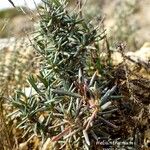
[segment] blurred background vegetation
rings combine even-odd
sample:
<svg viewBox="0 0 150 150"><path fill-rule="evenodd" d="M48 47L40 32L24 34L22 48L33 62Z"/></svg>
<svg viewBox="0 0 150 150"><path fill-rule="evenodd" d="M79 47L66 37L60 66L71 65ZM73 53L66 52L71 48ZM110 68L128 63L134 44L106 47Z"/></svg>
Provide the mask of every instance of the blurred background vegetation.
<svg viewBox="0 0 150 150"><path fill-rule="evenodd" d="M27 32L29 32L33 30L33 22L30 18L29 16L28 18L29 12L29 10L27 8L23 7L20 9L19 7L17 8L12 8L1 10L0 11L0 38L5 38L17 36L25 36ZM22 11L22 9L25 13L25 15Z"/></svg>

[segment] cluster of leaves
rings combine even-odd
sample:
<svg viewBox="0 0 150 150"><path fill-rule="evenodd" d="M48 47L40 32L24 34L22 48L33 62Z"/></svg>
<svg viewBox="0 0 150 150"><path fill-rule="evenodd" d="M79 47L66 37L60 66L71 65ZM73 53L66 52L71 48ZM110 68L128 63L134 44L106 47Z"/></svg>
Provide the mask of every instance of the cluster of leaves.
<svg viewBox="0 0 150 150"><path fill-rule="evenodd" d="M114 99L122 98L116 94L117 84L112 83L110 77L108 81L107 70L105 70L106 61L103 66L100 57L100 51L98 48L98 41L103 39L106 37L97 34L97 30L90 24L87 23L76 14L69 14L66 8L66 4L64 1L54 0L49 1L43 1L45 6L41 8L40 15L41 16L40 27L38 33L34 39L36 44L34 46L41 56L43 56L42 68L37 78L30 76L28 80L32 88L36 92L32 93L28 96L21 91L18 91L16 95L12 100L12 104L17 109L12 115L17 119L19 123L17 127L24 131L23 137L31 138L36 135L42 138L43 142L49 137L55 144L53 149L93 149L99 137L108 138L110 137L109 131L115 132L120 128L114 123L117 123L115 118L112 123L109 120L113 113L117 113L118 109L114 104ZM93 68L91 74L88 73L89 69L88 68L89 62L91 63ZM103 72L105 74L99 74Z"/></svg>
<svg viewBox="0 0 150 150"><path fill-rule="evenodd" d="M75 14L74 14L70 16L68 12L65 9L66 5L61 5L58 3L55 5L50 5L48 2L48 8L45 9L47 9L41 17L44 18L40 23L41 29L40 33L39 31L41 37L36 39L37 45L34 46L40 51L40 53L46 56L48 70L52 70L52 72L55 72L59 77L64 79L66 78L70 78L70 75L74 77L77 73L79 68L83 68L84 67L87 53L87 46L93 43L96 38L96 30L91 26L86 24L83 20L79 18L79 15Z"/></svg>

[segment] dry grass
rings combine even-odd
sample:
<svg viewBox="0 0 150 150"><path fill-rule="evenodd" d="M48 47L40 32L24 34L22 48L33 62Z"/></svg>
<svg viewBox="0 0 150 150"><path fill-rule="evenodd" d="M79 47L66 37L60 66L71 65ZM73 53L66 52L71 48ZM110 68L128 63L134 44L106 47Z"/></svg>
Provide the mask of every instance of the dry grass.
<svg viewBox="0 0 150 150"><path fill-rule="evenodd" d="M22 39L23 40L17 39L14 44L14 41L12 46L11 42L9 45L9 40L8 38L8 42L5 48L1 49L0 60L0 94L1 92L0 99L0 127L1 125L0 134L0 149L3 150L12 150L17 145L16 140L16 132L13 128L14 122L10 121L9 118L6 117L12 110L9 105L10 102L9 102L8 98L14 94L15 89L23 88L27 83L26 84L26 79L29 74L32 73L36 72L38 67L36 65L37 60L36 57L33 60L33 55L35 55L33 49L29 46L29 42L27 43Z"/></svg>

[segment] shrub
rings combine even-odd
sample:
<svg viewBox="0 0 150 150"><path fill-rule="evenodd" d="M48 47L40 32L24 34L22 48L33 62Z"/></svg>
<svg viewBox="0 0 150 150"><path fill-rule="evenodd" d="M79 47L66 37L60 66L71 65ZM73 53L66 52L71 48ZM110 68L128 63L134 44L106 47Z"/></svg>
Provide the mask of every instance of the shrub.
<svg viewBox="0 0 150 150"><path fill-rule="evenodd" d="M50 1L44 1L44 7L42 7L39 13L41 18L38 31L34 39L35 43L33 46L43 58L40 74L36 77L31 75L28 79L31 86L35 91L28 96L21 91L17 92L15 97L11 101L16 110L13 115L18 121L18 125L17 127L23 130L23 137L30 139L35 135L42 139L42 144L48 138L55 143L53 149L63 148L64 149L94 149L99 136L105 137L109 137L107 132L111 129L114 133L118 130L118 126L107 120L106 114L110 115L118 110L113 106L112 100L120 98L118 95L112 96L112 95L117 89L117 84L114 83L114 79L111 75L111 69L110 54L102 59L101 56L101 51L99 48L99 41L104 39L106 45L109 51L109 45L104 32L98 34L97 29L83 19L79 13L75 14L69 13L66 8L66 1L52 0Z"/></svg>

